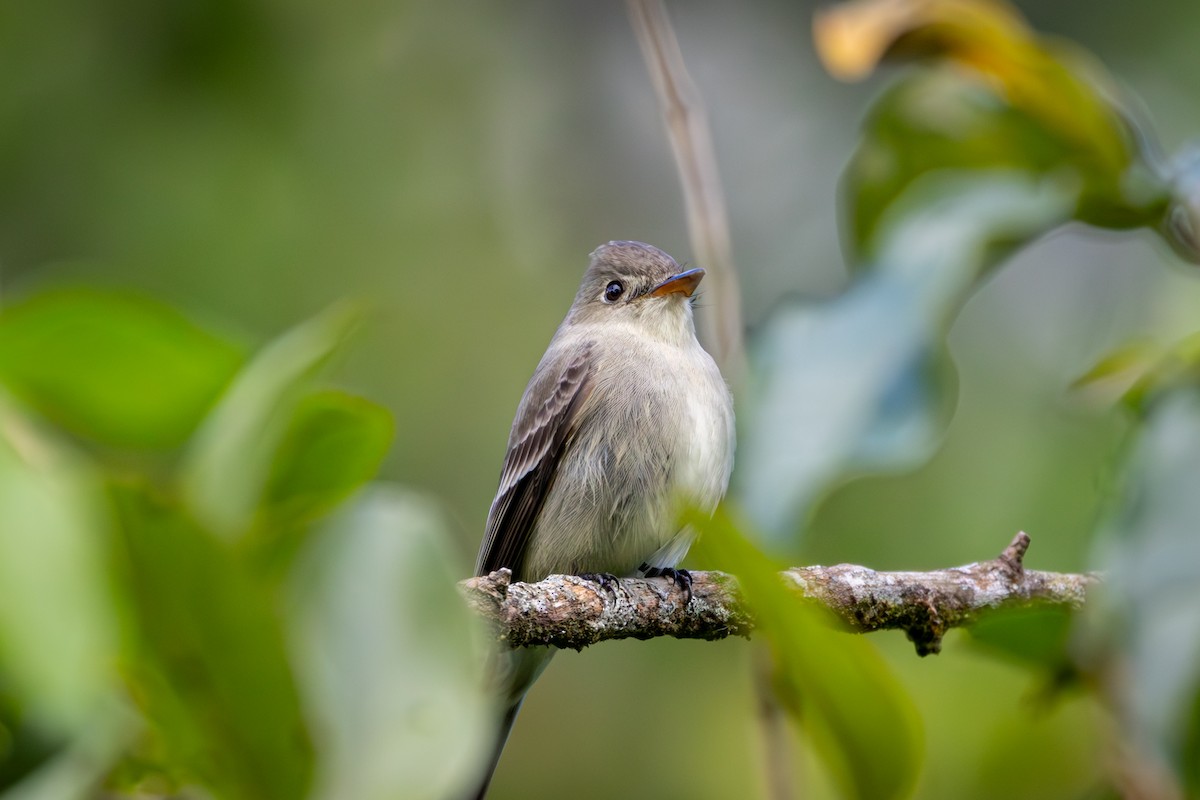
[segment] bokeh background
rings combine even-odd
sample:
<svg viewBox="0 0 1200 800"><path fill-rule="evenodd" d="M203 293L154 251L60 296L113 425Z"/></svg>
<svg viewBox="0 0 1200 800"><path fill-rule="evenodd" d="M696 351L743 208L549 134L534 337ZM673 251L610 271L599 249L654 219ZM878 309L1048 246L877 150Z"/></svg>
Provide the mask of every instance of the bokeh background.
<svg viewBox="0 0 1200 800"><path fill-rule="evenodd" d="M338 382L389 407L396 417L396 440L383 475L436 497L454 523L463 576L469 574L519 394L570 301L590 250L610 238L644 239L690 261L681 196L655 101L622 4L542 1L508 5L449 2L109 2L10 3L0 10L0 295L6 302L50 285L125 287L163 299L253 346L342 297L367 298L373 315L335 375ZM1135 337L1172 341L1198 327L1200 279L1146 235L1103 236L1073 227L1029 247L984 285L951 329L950 345L958 370L959 404L939 455L913 474L856 480L832 494L802 534L807 561L919 570L991 557L1021 528L1032 535L1031 566L1071 571L1088 568L1089 534L1114 493L1114 465L1128 423L1119 411L1076 402L1066 388L1103 353ZM847 285L837 225L837 185L864 110L890 76L851 86L827 77L812 52L808 3L691 1L670 8L685 57L708 107L727 197L750 332L786 297L828 297ZM527 701L494 784L494 797L545 796L753 797L763 786L748 644L660 641L611 644L559 656ZM1082 694L1042 704L1037 676L952 635L938 658L917 659L901 635L874 635L923 715L928 751L918 797L1085 797L1097 784L1105 718ZM1200 6L1181 0L1134 3L1020 3L1036 29L1070 37L1097 55L1142 105L1170 153L1199 134ZM831 790L817 774L815 797Z"/></svg>

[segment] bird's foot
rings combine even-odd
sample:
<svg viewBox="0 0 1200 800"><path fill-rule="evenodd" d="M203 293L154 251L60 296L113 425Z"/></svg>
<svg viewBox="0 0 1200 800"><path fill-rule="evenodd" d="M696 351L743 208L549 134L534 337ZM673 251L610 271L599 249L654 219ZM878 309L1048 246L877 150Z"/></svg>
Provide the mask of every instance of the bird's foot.
<svg viewBox="0 0 1200 800"><path fill-rule="evenodd" d="M683 590L685 594L685 605L689 604L692 598L692 587L693 579L690 572L685 569L668 568L651 568L645 572L645 577L649 578L658 577L665 577L671 580L675 585Z"/></svg>
<svg viewBox="0 0 1200 800"><path fill-rule="evenodd" d="M600 584L600 588L616 597L616 587L618 584L618 577L611 573L586 573L579 575L580 578Z"/></svg>

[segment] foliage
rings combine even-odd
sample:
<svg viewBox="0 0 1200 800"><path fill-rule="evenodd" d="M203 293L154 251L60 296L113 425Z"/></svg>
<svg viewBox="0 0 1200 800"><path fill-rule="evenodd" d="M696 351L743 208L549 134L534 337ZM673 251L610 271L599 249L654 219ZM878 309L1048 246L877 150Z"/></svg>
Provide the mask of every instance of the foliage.
<svg viewBox="0 0 1200 800"><path fill-rule="evenodd" d="M775 665L774 687L783 705L813 735L814 745L830 768L844 797L897 797L907 795L914 786L921 762L920 724L916 709L875 649L865 639L837 633L814 609L798 608L794 597L778 580L779 565L772 562L739 533L740 526L723 513L712 520L696 519L704 534L698 546L712 562L733 565L748 603L754 608L759 636L768 642Z"/></svg>
<svg viewBox="0 0 1200 800"><path fill-rule="evenodd" d="M740 416L744 431L734 496L773 549L795 549L796 529L823 494L850 473L915 465L930 456L954 402L943 343L946 329L981 278L1016 248L1071 220L1112 228L1145 227L1161 232L1192 261L1199 256L1188 233L1172 226L1178 209L1190 209L1190 187L1176 182L1149 153L1146 132L1099 87L1111 84L1072 49L1033 34L1010 8L987 2L857 0L822 13L815 27L818 48L833 73L858 78L882 59L901 55L927 65L893 84L874 106L843 180L847 249L859 278L842 296L827 304L784 307L777 313L755 344L755 392ZM1152 756L1162 756L1184 774L1195 726L1191 710L1200 694L1200 619L1186 587L1200 585L1189 465L1157 463L1189 452L1187 426L1200 422L1200 413L1190 405L1176 410L1170 433L1148 429L1173 455L1152 449L1130 466L1132 480L1149 484L1114 526L1138 547L1103 559L1116 580L1111 590L1124 595L1132 645L1104 649L1106 659L1128 650L1132 658L1133 740ZM1069 622L1060 615L1017 613L988 619L977 638L1056 674L1071 670L1066 652ZM847 797L902 796L908 765L865 757L852 737L836 737L827 758L838 775L847 763L876 784L843 785ZM812 678L780 666L791 693L803 698L895 694L880 674L863 683L846 680L815 688ZM768 625L765 633L784 664L828 659L838 642L815 648ZM1142 368L1137 397L1156 384L1166 395L1194 390L1193 373L1153 366ZM755 575L754 560L737 548L718 561L741 574ZM896 747L911 748L912 728L894 725ZM797 717L819 737L823 723L810 712ZM1195 347L1174 349L1190 366ZM1079 667L1093 676L1101 668L1094 664ZM761 614L778 613L768 599ZM880 711L896 701L875 701Z"/></svg>
<svg viewBox="0 0 1200 800"><path fill-rule="evenodd" d="M470 773L438 759L413 758L397 776L394 748L411 752L437 722L453 736L462 759L476 758L486 710L471 624L453 593L438 513L426 501L377 489L358 499L313 541L313 532L326 514L372 478L391 439L391 417L370 401L315 385L320 369L342 346L354 315L337 308L285 334L238 370L241 349L152 301L78 290L31 298L0 313L3 384L25 407L6 401L0 423L0 684L6 688L0 728L32 748L22 761L5 756L3 778L15 797L84 797L104 778L123 791L172 791L193 785L225 798L343 797L347 779L356 797L391 796L404 784L417 796L443 797ZM130 471L133 449L178 450L174 468ZM394 640L391 661L374 667L362 635ZM298 675L297 651L312 665L334 657L335 674ZM100 751L101 762L80 758L77 750L97 738L99 729L114 743ZM440 618L423 611L440 590ZM422 611L407 622L386 609ZM304 563L302 579L291 577L298 558ZM85 453L102 444L109 447L92 458ZM57 432L38 417L64 425ZM369 747L358 739L373 730Z"/></svg>

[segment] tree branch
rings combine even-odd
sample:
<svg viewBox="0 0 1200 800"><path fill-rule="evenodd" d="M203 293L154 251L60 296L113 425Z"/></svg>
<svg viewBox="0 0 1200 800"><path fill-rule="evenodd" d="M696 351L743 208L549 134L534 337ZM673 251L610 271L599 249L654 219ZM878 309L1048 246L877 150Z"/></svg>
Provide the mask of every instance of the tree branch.
<svg viewBox="0 0 1200 800"><path fill-rule="evenodd" d="M754 628L753 614L744 603L735 577L721 572L692 572L691 594L668 579L620 579L605 588L593 579L558 574L536 583L512 583L509 569L462 581L459 587L471 606L496 626L498 638L513 647L543 645L577 649L605 640L628 638L646 639L661 636L714 640L733 635L748 637ZM939 652L942 635L951 628L967 625L987 610L1038 605L1081 607L1088 590L1100 581L1095 574L1066 574L1023 569L1023 558L1031 540L1024 532L1018 534L998 558L954 568L927 572L880 572L856 565L798 567L781 572L781 577L803 602L827 609L844 630L863 633L887 629L903 629L921 656Z"/></svg>

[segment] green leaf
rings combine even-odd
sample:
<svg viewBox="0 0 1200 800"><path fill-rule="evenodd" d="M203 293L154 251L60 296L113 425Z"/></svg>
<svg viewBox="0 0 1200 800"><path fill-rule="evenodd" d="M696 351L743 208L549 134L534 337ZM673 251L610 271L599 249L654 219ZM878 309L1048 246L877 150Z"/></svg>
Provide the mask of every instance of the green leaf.
<svg viewBox="0 0 1200 800"><path fill-rule="evenodd" d="M167 766L207 785L216 796L236 800L290 800L305 797L310 785L313 756L285 646L284 631L271 597L232 554L229 546L198 526L184 511L134 487L117 486L112 491L128 562L127 584L136 626L135 654L129 666L134 695L170 760Z"/></svg>
<svg viewBox="0 0 1200 800"><path fill-rule="evenodd" d="M1196 526L1200 508L1200 388L1179 387L1154 401L1127 468L1127 487L1116 513L1097 539L1097 557L1107 576L1099 602L1089 604L1092 650L1107 648L1122 666L1122 694L1117 705L1123 710L1122 731L1140 747L1172 763L1190 780L1195 777L1195 749L1188 746L1195 727L1194 711L1200 701L1200 540Z"/></svg>
<svg viewBox="0 0 1200 800"><path fill-rule="evenodd" d="M954 405L950 368L941 343L942 334L980 275L1009 242L1025 240L1064 219L1072 194L1054 182L1038 182L1016 173L985 180L953 172L920 180L896 203L882 224L878 263L842 296L822 306L792 306L773 316L759 336L750 355L759 379L744 403L734 493L756 526L777 544L789 541L796 524L839 479L856 470L892 468L919 463L931 454Z"/></svg>
<svg viewBox="0 0 1200 800"><path fill-rule="evenodd" d="M1162 230L1175 245L1180 240L1166 229L1176 207L1187 207L1184 187L1175 185L1148 150L1148 136L1113 99L1113 83L1087 55L1033 33L1010 5L979 0L863 0L831 8L818 16L815 33L819 50L833 74L853 79L867 74L881 58L894 54L943 68L912 75L897 83L873 108L861 143L845 173L843 184L851 250L856 253L855 266L864 266L872 253L877 225L893 201L921 176L948 169L970 171L1020 170L1042 176L1058 175L1079 185L1073 214L1082 221L1110 228L1150 227Z"/></svg>
<svg viewBox="0 0 1200 800"><path fill-rule="evenodd" d="M859 78L888 55L914 57L936 67L904 77L876 103L843 180L847 250L860 278L840 297L820 307L789 306L767 323L751 351L759 380L742 406L736 494L755 524L777 546L790 540L798 524L837 482L856 472L913 467L931 456L954 404L953 371L944 353L943 334L980 278L1013 250L1074 218L1109 227L1163 226L1172 205L1191 195L1151 166L1144 132L1095 85L1082 57L1034 34L1007 4L973 0L857 0L820 13L816 27L817 45L832 73Z"/></svg>
<svg viewBox="0 0 1200 800"><path fill-rule="evenodd" d="M909 796L919 773L923 750L920 720L907 694L872 645L862 637L835 631L816 609L803 605L783 584L774 565L747 541L723 511L714 518L693 520L703 534L695 548L707 559L736 574L745 597L755 614L757 638L766 639L776 662L779 698L808 733L845 797L879 800Z"/></svg>
<svg viewBox="0 0 1200 800"><path fill-rule="evenodd" d="M123 703L113 702L93 719L85 729L78 732L67 745L42 763L18 783L0 793L0 800L94 800L97 796L97 789L132 738L140 723L134 712ZM0 788L5 783L0 779Z"/></svg>
<svg viewBox="0 0 1200 800"><path fill-rule="evenodd" d="M814 20L814 37L818 52L833 75L854 81L870 73L879 61L890 56L949 64L957 71L970 74L1013 109L1018 109L1056 137L1073 144L1078 156L1102 165L1111 172L1128 164L1131 141L1120 114L1088 78L1098 70L1082 53L1068 48L1064 42L1043 37L1031 30L1013 5L993 0L860 0L822 10Z"/></svg>
<svg viewBox="0 0 1200 800"><path fill-rule="evenodd" d="M19 706L18 698L10 694L11 690L0 682L0 799L5 796L1 793L9 787L17 784L52 758L63 743L61 736L51 735L28 719Z"/></svg>
<svg viewBox="0 0 1200 800"><path fill-rule="evenodd" d="M326 737L320 742L323 756L317 796L330 799L385 800L401 797L413 800L466 796L490 750L495 718L482 671L485 639L478 620L466 607L454 585L459 574L442 517L428 501L410 492L375 486L335 517L304 553L293 585L300 609L297 630L305 686Z"/></svg>
<svg viewBox="0 0 1200 800"><path fill-rule="evenodd" d="M875 104L865 125L862 139L842 177L843 223L852 268L870 269L878 256L877 239L881 222L890 209L919 178L951 169L983 180L1005 169L1049 176L1065 156L1053 136L1018 111L999 102L987 88L955 71L914 74L889 89Z"/></svg>
<svg viewBox="0 0 1200 800"><path fill-rule="evenodd" d="M1182 752L1192 754L1200 753L1200 691L1196 691L1192 698L1192 704L1183 741ZM1185 785L1192 796L1200 795L1200 759L1193 757L1185 760L1182 767L1182 777Z"/></svg>
<svg viewBox="0 0 1200 800"><path fill-rule="evenodd" d="M1136 409L1148 387L1158 382L1168 355L1162 347L1148 341L1138 341L1128 343L1104 356L1082 375L1072 381L1071 388L1077 395L1106 404L1120 398Z"/></svg>
<svg viewBox="0 0 1200 800"><path fill-rule="evenodd" d="M86 290L61 290L32 297L0 313L0 380L12 393L51 420L74 433L106 444L135 448L170 448L181 444L197 425L243 361L241 349L200 329L175 310L143 298Z"/></svg>
<svg viewBox="0 0 1200 800"><path fill-rule="evenodd" d="M1132 342L1106 355L1083 376L1074 382L1073 388L1098 396L1106 389L1109 396L1117 396L1130 408L1144 415L1150 412L1158 399L1180 389L1200 386L1200 334L1192 334L1166 347L1154 343Z"/></svg>
<svg viewBox="0 0 1200 800"><path fill-rule="evenodd" d="M356 311L347 305L337 306L287 332L260 352L238 377L198 433L182 469L184 492L194 511L205 524L224 537L235 537L249 527L267 484L277 449L283 440L298 404L310 388L313 379L338 351L359 319Z"/></svg>
<svg viewBox="0 0 1200 800"><path fill-rule="evenodd" d="M967 629L972 641L991 651L1002 653L1027 664L1057 672L1070 664L1068 649L1075 614L1069 609L1058 607L1035 607L1023 609L1006 609L992 612L980 618Z"/></svg>
<svg viewBox="0 0 1200 800"><path fill-rule="evenodd" d="M1159 232L1174 249L1178 257L1193 263L1200 263L1200 147L1193 145L1174 156L1168 171L1172 177L1172 203L1159 228Z"/></svg>
<svg viewBox="0 0 1200 800"><path fill-rule="evenodd" d="M0 683L13 693L24 710L25 723L52 736L69 737L88 727L113 690L116 678L113 667L117 650L117 623L113 597L107 575L106 532L100 496L86 470L53 445L9 407L0 404Z"/></svg>
<svg viewBox="0 0 1200 800"><path fill-rule="evenodd" d="M266 486L260 513L270 526L294 524L313 520L326 513L374 476L388 449L394 430L393 418L386 409L365 399L336 391L324 391L302 399L284 438L276 452Z"/></svg>

